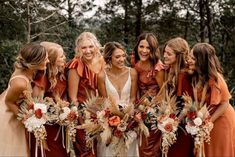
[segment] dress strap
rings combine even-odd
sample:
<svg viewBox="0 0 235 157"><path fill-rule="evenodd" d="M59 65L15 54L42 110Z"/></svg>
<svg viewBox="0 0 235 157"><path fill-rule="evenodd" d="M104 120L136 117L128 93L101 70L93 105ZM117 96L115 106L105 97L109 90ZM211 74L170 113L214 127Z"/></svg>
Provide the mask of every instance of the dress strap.
<svg viewBox="0 0 235 157"><path fill-rule="evenodd" d="M29 83L29 80L26 76L22 75L14 75L16 76L12 76L9 81L8 85L10 86L10 82L14 79L16 78L20 78L24 79L27 83L27 87Z"/></svg>

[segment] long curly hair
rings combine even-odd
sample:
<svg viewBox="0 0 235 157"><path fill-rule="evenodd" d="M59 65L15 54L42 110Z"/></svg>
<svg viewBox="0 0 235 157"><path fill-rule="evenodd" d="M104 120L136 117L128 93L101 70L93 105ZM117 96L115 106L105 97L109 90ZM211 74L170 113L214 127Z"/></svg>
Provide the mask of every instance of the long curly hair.
<svg viewBox="0 0 235 157"><path fill-rule="evenodd" d="M46 75L50 83L49 91L50 90L51 90L55 87L57 83L57 79L65 80L66 79L64 73L64 69L62 69L56 65L56 62L58 57L58 53L59 51L63 51L64 54L64 52L62 46L56 43L50 42L41 42L40 44L45 47L46 51L48 52L48 56L49 62L47 65Z"/></svg>
<svg viewBox="0 0 235 157"><path fill-rule="evenodd" d="M173 67L172 65L171 67L167 77L168 84L172 86L174 88L176 88L178 81L178 76L181 70L186 67L186 59L189 54L190 50L189 46L187 42L187 41L180 37L176 37L176 38L171 39L168 41L166 43L163 50L165 50L166 46L167 46L173 50L173 51L176 55L176 61Z"/></svg>

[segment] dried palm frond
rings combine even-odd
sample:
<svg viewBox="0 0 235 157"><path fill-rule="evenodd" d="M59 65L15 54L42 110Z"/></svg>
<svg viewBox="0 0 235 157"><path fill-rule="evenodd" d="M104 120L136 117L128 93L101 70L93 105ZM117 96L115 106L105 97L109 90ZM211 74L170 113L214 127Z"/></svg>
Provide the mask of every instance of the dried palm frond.
<svg viewBox="0 0 235 157"><path fill-rule="evenodd" d="M108 98L109 102L110 102L109 109L111 113L120 117L123 118L124 114L124 113L119 110L119 108L118 104L117 104L115 99L110 95Z"/></svg>
<svg viewBox="0 0 235 157"><path fill-rule="evenodd" d="M125 114L127 114L131 115L134 111L134 105L132 103L128 103L127 105L123 110Z"/></svg>

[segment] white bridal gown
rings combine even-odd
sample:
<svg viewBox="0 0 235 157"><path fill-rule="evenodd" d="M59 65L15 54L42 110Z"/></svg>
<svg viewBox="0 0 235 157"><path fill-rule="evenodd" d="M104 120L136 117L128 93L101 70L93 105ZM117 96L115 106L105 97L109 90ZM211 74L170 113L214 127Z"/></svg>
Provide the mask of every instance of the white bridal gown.
<svg viewBox="0 0 235 157"><path fill-rule="evenodd" d="M125 107L125 105L129 103L130 99L131 84L131 80L130 69L129 67L129 75L127 80L121 92L121 93L120 97L117 91L109 79L106 73L105 74L105 84L107 93L113 97L116 100L117 104L121 105L124 109ZM99 141L97 147L97 156L100 157L113 157L113 151L111 147L107 146ZM135 157L139 157L139 152L137 139L131 143L126 155L124 152L120 154L125 154L122 156ZM123 148L122 150L124 151L125 149Z"/></svg>

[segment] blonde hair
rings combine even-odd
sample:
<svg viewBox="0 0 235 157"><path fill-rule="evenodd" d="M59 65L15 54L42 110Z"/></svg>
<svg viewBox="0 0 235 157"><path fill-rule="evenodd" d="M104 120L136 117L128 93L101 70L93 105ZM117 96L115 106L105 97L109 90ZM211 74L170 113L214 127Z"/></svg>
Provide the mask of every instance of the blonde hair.
<svg viewBox="0 0 235 157"><path fill-rule="evenodd" d="M176 62L174 66L174 67L171 68L167 79L169 83L170 84L175 88L178 82L178 75L183 68L185 68L186 64L186 59L189 54L190 49L188 44L187 41L180 37L176 37L166 42L164 49L165 49L166 45L167 46L173 50L173 51L176 55Z"/></svg>
<svg viewBox="0 0 235 157"><path fill-rule="evenodd" d="M19 53L14 64L14 67L20 69L36 69L38 65L45 61L47 55L45 54L47 53L45 48L38 43L34 42L30 43L29 43L23 46L19 52Z"/></svg>
<svg viewBox="0 0 235 157"><path fill-rule="evenodd" d="M80 41L86 40L90 40L92 42L96 49L98 53L96 54L101 55L100 52L101 45L100 42L99 42L94 34L90 32L84 32L80 34L77 38L75 42L76 47L75 50L75 55L77 56L81 56L81 55L78 51L78 49L80 45L78 45L82 42Z"/></svg>
<svg viewBox="0 0 235 157"><path fill-rule="evenodd" d="M57 82L57 77L65 80L64 71L59 71L59 69L57 65L56 66L56 61L58 57L58 53L61 49L63 52L63 50L62 46L56 43L50 42L41 42L40 44L47 50L48 54L49 64L48 62L47 67L46 74L50 83L50 85L49 90L53 89L56 86ZM59 76L56 75L60 74L59 75Z"/></svg>

